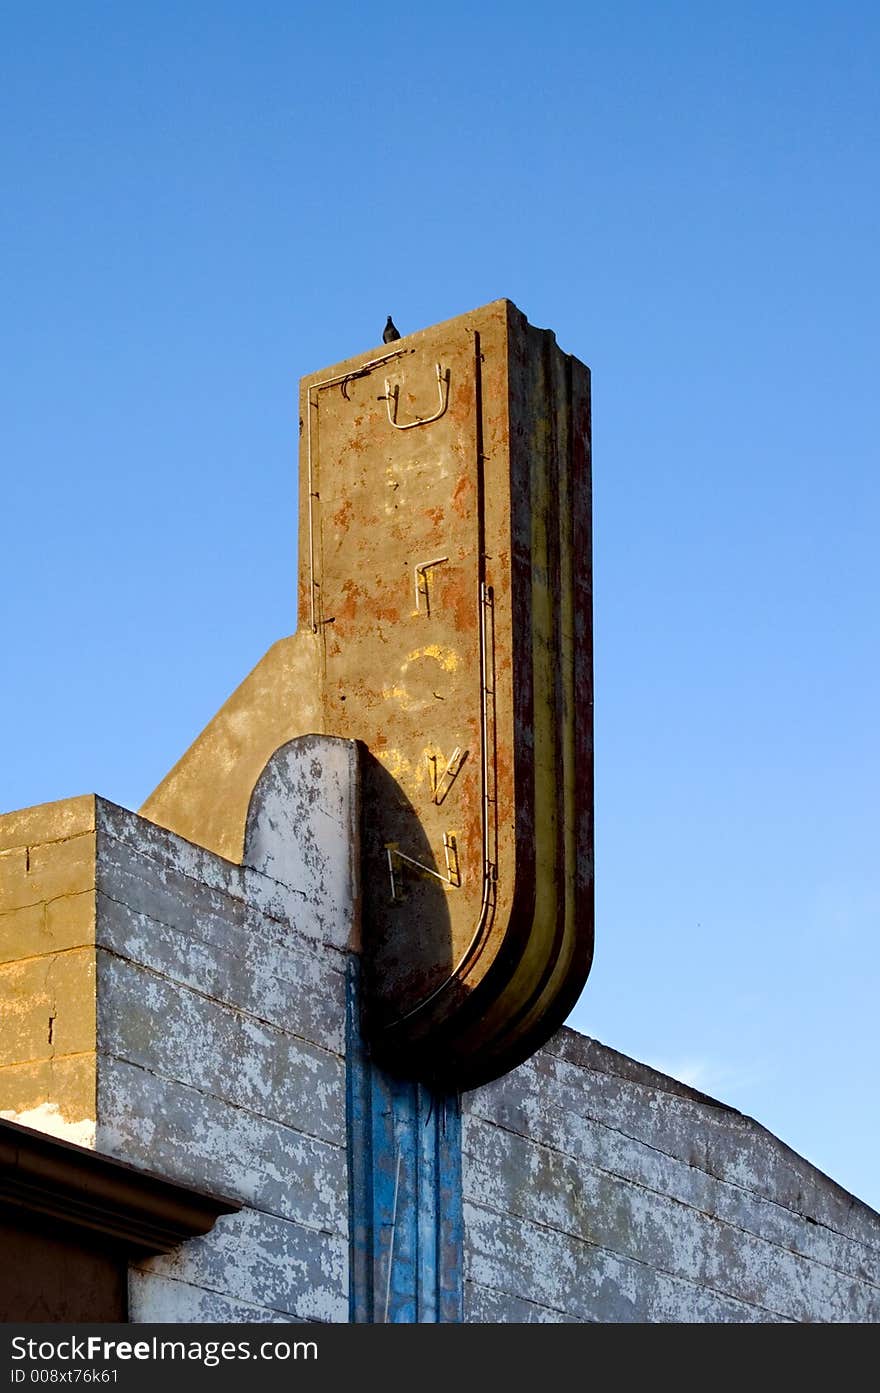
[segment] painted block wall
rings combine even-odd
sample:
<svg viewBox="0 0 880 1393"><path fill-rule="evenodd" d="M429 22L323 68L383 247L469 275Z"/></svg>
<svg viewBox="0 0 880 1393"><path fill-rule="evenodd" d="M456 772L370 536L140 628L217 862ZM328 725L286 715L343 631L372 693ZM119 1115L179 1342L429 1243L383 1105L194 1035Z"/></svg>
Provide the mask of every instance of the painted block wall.
<svg viewBox="0 0 880 1393"><path fill-rule="evenodd" d="M751 1119L565 1027L546 1047L509 1075L466 1096L462 1103L466 1321L688 1322L880 1321L880 1216L838 1186Z"/></svg>
<svg viewBox="0 0 880 1393"><path fill-rule="evenodd" d="M95 1028L96 959L95 954L95 797L83 796L0 816L0 1111L1 1116L89 1147L94 1145L96 1077Z"/></svg>
<svg viewBox="0 0 880 1393"><path fill-rule="evenodd" d="M5 861L0 864L7 962L0 980L4 1046L15 1062L0 1074L0 1112L173 1179L242 1201L242 1212L222 1218L208 1235L131 1267L131 1321L345 1321L348 1317L348 1201L345 1101L346 964L356 933L354 745L346 741L305 741L273 762L255 793L243 865L236 865L98 797L33 810L5 819ZM79 1021L76 1060L86 1062L86 1085L72 1090L62 1024ZM60 911L77 896L88 902L75 921ZM82 956L90 969L76 978L62 969ZM45 1042L50 1009L56 1013L55 1048Z"/></svg>
<svg viewBox="0 0 880 1393"><path fill-rule="evenodd" d="M131 1269L130 1314L132 1321L346 1320L348 1311L344 1042L345 988L343 953L309 935L311 917L300 895L252 871L234 866L118 809L101 804L98 876L98 1149L245 1202L242 1212L221 1219L209 1235Z"/></svg>
<svg viewBox="0 0 880 1393"><path fill-rule="evenodd" d="M51 1131L65 1115L92 1128L81 1140L123 1160L242 1201L242 1212L220 1219L210 1234L130 1269L130 1314L132 1321L348 1321L350 1276L372 1260L349 1236L349 1156L353 1063L345 1017L359 930L357 758L353 743L311 736L277 752L257 787L248 821L244 865L237 865L98 797L0 818L0 860L3 1044L10 1058L0 1072L0 1110ZM470 1322L880 1321L880 1217L748 1117L565 1028L524 1065L461 1099L461 1252L436 1273L437 1299L396 1306L455 1320L463 1306L443 1285L451 1267L464 1271L463 1318ZM370 1302L353 1302L360 1319L383 1319L402 1272L387 1269L387 1213L378 1205ZM373 1086L372 1141L412 1120L395 1117L393 1090ZM419 1232L423 1219L395 1189L389 1206ZM92 963L89 973L64 977L63 958ZM413 1116L439 1117L421 1094ZM72 1060L85 1070L85 1089L71 1083ZM25 1078L28 1119L16 1114ZM444 1184L458 1171L447 1157Z"/></svg>
<svg viewBox="0 0 880 1393"><path fill-rule="evenodd" d="M351 742L305 741L275 757L254 793L243 866L235 865L135 816L103 804L99 808L98 910L99 942L106 957L98 972L98 1146L112 1154L244 1201L241 1213L221 1219L209 1235L131 1269L130 1312L132 1321L345 1321L348 1317L348 1201L345 1104L346 957L356 931L354 878L355 754Z"/></svg>

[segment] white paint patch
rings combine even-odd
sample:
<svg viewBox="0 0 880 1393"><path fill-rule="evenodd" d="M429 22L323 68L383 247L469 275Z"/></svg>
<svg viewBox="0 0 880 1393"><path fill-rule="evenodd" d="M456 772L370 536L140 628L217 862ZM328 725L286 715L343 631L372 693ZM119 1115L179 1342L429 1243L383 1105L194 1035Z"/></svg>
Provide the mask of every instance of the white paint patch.
<svg viewBox="0 0 880 1393"><path fill-rule="evenodd" d="M358 843L358 768L355 742L310 734L282 745L268 761L253 791L248 812L243 864L297 894L296 921L302 929L311 920L323 941L344 950L357 943L356 906L358 898L356 851ZM257 886L248 887L252 896Z"/></svg>
<svg viewBox="0 0 880 1393"><path fill-rule="evenodd" d="M19 1112L12 1110L0 1111L0 1118L19 1124L89 1149L95 1149L96 1141L96 1123L94 1119L84 1118L78 1121L69 1121L64 1118L57 1104L46 1102L35 1108Z"/></svg>

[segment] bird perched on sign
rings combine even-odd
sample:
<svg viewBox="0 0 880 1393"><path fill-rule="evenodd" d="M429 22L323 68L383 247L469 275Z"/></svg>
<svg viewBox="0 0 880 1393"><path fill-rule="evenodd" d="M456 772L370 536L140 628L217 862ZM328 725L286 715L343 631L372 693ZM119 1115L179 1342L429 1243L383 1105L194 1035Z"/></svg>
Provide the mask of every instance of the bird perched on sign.
<svg viewBox="0 0 880 1393"><path fill-rule="evenodd" d="M402 337L393 322L391 315L388 315L385 327L383 333L383 342L389 343Z"/></svg>

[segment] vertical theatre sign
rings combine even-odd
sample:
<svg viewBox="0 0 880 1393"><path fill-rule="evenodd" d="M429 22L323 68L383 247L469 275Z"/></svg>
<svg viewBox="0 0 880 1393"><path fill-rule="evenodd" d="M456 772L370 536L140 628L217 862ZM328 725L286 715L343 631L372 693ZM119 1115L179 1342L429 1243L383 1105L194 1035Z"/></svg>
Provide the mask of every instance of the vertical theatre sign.
<svg viewBox="0 0 880 1393"><path fill-rule="evenodd" d="M390 1069L444 1088L470 1088L516 1066L562 1023L588 977L593 945L593 859L590 386L585 365L560 351L551 332L534 329L510 301L503 300L307 377L300 392L299 631L273 649L145 805L145 815L227 855L240 856L247 802L256 777L278 743L315 732L358 740L363 749L361 861L366 1027L373 1054Z"/></svg>

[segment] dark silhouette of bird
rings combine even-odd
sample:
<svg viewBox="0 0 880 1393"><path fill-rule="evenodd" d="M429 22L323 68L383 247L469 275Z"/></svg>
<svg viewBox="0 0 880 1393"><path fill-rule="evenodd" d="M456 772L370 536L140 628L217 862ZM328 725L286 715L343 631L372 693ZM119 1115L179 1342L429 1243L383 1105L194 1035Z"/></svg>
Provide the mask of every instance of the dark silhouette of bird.
<svg viewBox="0 0 880 1393"><path fill-rule="evenodd" d="M383 342L389 343L402 337L393 322L391 315L388 315L385 327L383 333Z"/></svg>

